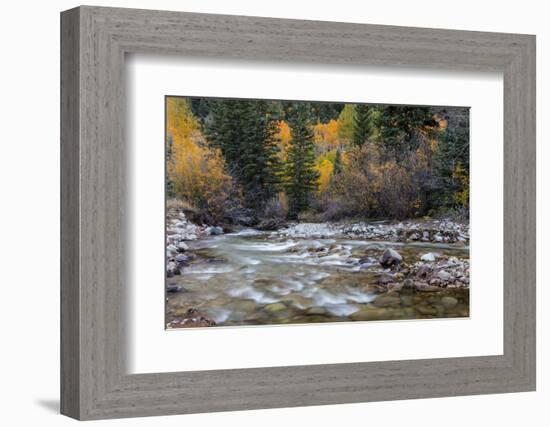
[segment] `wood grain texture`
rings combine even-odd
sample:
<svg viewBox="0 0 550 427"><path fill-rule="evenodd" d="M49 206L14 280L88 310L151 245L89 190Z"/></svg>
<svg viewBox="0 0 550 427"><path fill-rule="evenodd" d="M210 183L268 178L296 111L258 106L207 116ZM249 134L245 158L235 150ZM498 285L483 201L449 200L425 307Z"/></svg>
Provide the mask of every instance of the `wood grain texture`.
<svg viewBox="0 0 550 427"><path fill-rule="evenodd" d="M62 394L62 413L78 419L93 419L297 406L535 390L535 36L353 24L94 7L83 7L62 13ZM125 255L129 239L126 226L127 148L124 132L125 111L124 55L130 53L168 54L241 60L290 61L297 66L318 63L331 66L361 67L365 64L504 72L504 215L504 355L496 356L264 368L132 375L126 373L125 295L129 273Z"/></svg>
<svg viewBox="0 0 550 427"><path fill-rule="evenodd" d="M61 121L60 133L61 137L60 162L62 166L61 181L61 254L61 343L61 412L76 418L80 412L80 384L79 379L80 371L79 342L80 334L79 327L80 321L79 266L79 165L79 106L80 86L79 77L79 10L70 10L63 15L61 21L61 109L60 113Z"/></svg>

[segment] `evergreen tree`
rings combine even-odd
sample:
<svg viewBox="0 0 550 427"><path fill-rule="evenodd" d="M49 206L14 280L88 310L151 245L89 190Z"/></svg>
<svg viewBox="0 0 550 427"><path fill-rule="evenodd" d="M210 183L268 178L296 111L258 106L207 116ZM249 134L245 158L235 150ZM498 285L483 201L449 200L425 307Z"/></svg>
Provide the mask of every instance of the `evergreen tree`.
<svg viewBox="0 0 550 427"><path fill-rule="evenodd" d="M277 156L279 149L276 143L277 124L274 118L276 114L270 102L264 101L248 101L244 104L241 119L243 134L241 141L240 161L241 165L240 175L246 206L262 209L266 202L276 194L280 182L281 170L280 160Z"/></svg>
<svg viewBox="0 0 550 427"><path fill-rule="evenodd" d="M407 156L409 152L418 148L421 138L433 128L437 126L437 122L433 119L433 113L429 107L411 106L393 106L389 105L382 108L377 118L377 127L379 128L380 142L385 150L399 160Z"/></svg>
<svg viewBox="0 0 550 427"><path fill-rule="evenodd" d="M236 179L243 191L246 206L258 211L262 209L266 201L276 194L281 174L275 135L277 131L276 120L278 116L274 104L268 101L244 100L218 100L211 104L211 116L205 119L206 137L210 144L221 149L231 175Z"/></svg>
<svg viewBox="0 0 550 427"><path fill-rule="evenodd" d="M355 108L355 112L353 124L353 130L352 141L353 145L360 147L364 145L371 136L372 132L372 121L371 106L364 104L357 104Z"/></svg>
<svg viewBox="0 0 550 427"><path fill-rule="evenodd" d="M442 111L441 116L446 120L447 124L440 140L434 157L435 163L434 167L436 179L434 195L438 198L438 205L450 208L467 207L469 202L469 111L465 109L455 109L447 111Z"/></svg>
<svg viewBox="0 0 550 427"><path fill-rule="evenodd" d="M290 112L289 122L291 131L291 138L286 171L286 192L288 196L289 204L289 218L293 219L297 218L298 214L309 207L311 194L317 189L319 174L315 167L315 158L313 136L313 132L310 125L309 112L308 106L304 103L295 103Z"/></svg>
<svg viewBox="0 0 550 427"><path fill-rule="evenodd" d="M229 170L232 175L239 180L240 162L240 147L244 132L241 122L242 104L235 100L212 100L210 116L205 119L205 136L211 146L221 150Z"/></svg>

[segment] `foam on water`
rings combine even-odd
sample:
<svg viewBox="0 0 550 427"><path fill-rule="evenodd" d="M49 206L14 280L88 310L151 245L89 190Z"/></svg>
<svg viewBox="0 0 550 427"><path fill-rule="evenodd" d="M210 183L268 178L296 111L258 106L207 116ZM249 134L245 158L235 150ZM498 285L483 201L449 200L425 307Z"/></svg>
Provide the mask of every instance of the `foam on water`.
<svg viewBox="0 0 550 427"><path fill-rule="evenodd" d="M233 245L234 248L239 250L248 251L246 252L253 251L278 252L284 251L294 246L295 246L295 242L291 240L288 241L275 243L271 242L267 242L239 244Z"/></svg>
<svg viewBox="0 0 550 427"><path fill-rule="evenodd" d="M228 317L230 316L231 312L230 310L218 307L208 307L204 309L204 310L209 317L217 323L221 323L227 320Z"/></svg>
<svg viewBox="0 0 550 427"><path fill-rule="evenodd" d="M335 316L348 316L354 313L359 310L355 305L347 304L330 304L325 307L329 313L330 313Z"/></svg>
<svg viewBox="0 0 550 427"><path fill-rule="evenodd" d="M376 300L376 295L373 293L365 293L360 291L356 289L348 289L347 295L346 296L348 300L359 303L367 303L372 302L375 298Z"/></svg>
<svg viewBox="0 0 550 427"><path fill-rule="evenodd" d="M257 303L266 304L272 303L278 301L278 299L269 296L264 292L256 289L250 286L245 287L228 289L227 294L232 297L236 297L240 298L253 300Z"/></svg>
<svg viewBox="0 0 550 427"><path fill-rule="evenodd" d="M244 228L244 229L234 232L226 234L226 236L253 236L257 235L262 234L260 231L252 228Z"/></svg>
<svg viewBox="0 0 550 427"><path fill-rule="evenodd" d="M322 306L338 304L343 304L347 302L346 296L342 295L338 295L334 294L322 289L317 289L312 296L314 303L318 306Z"/></svg>

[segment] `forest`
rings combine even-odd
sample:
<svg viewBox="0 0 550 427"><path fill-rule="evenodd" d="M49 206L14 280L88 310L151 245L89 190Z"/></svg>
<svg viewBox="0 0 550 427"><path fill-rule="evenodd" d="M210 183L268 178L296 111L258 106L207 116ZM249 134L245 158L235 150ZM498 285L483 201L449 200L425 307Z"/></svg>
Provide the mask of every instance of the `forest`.
<svg viewBox="0 0 550 427"><path fill-rule="evenodd" d="M277 229L288 221L309 222L338 221L350 219L403 219L430 216L451 215L468 218L469 199L469 109L465 107L440 107L317 102L171 97L166 97L166 182L168 199L183 203L187 211L198 221L205 224L254 226L260 229Z"/></svg>

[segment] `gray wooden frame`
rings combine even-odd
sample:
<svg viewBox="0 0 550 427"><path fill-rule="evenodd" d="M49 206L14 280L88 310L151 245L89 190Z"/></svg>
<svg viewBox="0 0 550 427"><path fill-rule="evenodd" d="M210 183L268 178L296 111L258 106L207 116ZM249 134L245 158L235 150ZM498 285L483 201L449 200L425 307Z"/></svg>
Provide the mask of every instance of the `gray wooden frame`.
<svg viewBox="0 0 550 427"><path fill-rule="evenodd" d="M535 390L535 36L338 23L83 6L61 13L61 413L79 419L95 419L313 405ZM488 70L504 72L504 355L494 356L397 361L128 375L125 370L125 254L126 246L125 206L124 55L133 52L244 59L279 60L307 63L433 67L460 70Z"/></svg>

